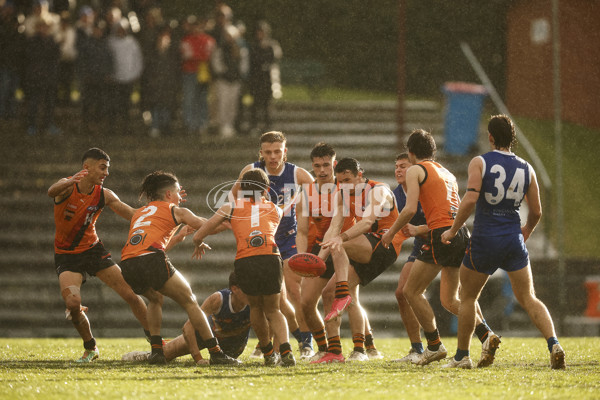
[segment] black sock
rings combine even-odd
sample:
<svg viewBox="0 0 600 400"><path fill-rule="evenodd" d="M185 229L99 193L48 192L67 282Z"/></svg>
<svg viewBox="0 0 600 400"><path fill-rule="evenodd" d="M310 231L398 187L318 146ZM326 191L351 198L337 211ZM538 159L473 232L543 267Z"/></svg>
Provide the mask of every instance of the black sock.
<svg viewBox="0 0 600 400"><path fill-rule="evenodd" d="M279 349L282 357L286 355L292 351L291 348L291 346L288 341L285 343L281 344Z"/></svg>
<svg viewBox="0 0 600 400"><path fill-rule="evenodd" d="M485 342L488 336L491 331L487 325L486 323L481 323L476 326L475 330L475 334L479 339L481 343Z"/></svg>
<svg viewBox="0 0 600 400"><path fill-rule="evenodd" d="M94 350L96 347L96 342L95 338L92 337L92 339L84 342L84 348L87 350Z"/></svg>
<svg viewBox="0 0 600 400"><path fill-rule="evenodd" d="M153 335L151 336L150 337L150 341L152 352L153 353L157 353L161 354L163 353L162 344L162 336L158 335Z"/></svg>
<svg viewBox="0 0 600 400"><path fill-rule="evenodd" d="M424 332L427 340L428 346L427 346L430 351L438 351L441 344L441 340L439 334L439 332L436 328L436 330L432 332Z"/></svg>
<svg viewBox="0 0 600 400"><path fill-rule="evenodd" d="M144 328L144 333L147 338L150 339L151 335L150 331L145 329Z"/></svg>

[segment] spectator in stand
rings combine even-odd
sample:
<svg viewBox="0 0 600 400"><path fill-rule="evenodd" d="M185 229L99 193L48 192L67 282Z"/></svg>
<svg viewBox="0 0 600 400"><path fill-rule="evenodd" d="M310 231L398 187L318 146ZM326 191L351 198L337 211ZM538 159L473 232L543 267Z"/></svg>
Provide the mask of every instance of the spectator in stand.
<svg viewBox="0 0 600 400"><path fill-rule="evenodd" d="M129 123L129 113L131 104L130 100L134 85L140 77L143 67L143 57L139 43L129 31L129 21L124 17L120 22L116 24L112 27L112 31L108 38L108 46L112 55L113 63L113 70L112 81L109 87L109 96L108 103L110 107L109 115L118 133L131 133Z"/></svg>
<svg viewBox="0 0 600 400"><path fill-rule="evenodd" d="M76 42L76 31L71 22L69 13L65 12L61 17L58 31L56 35L56 40L59 44L60 48L60 58L58 76L58 99L61 104L69 104L71 100L71 92L74 75L75 62L77 57Z"/></svg>
<svg viewBox="0 0 600 400"><path fill-rule="evenodd" d="M100 129L102 124L106 122L108 102L107 97L107 86L110 81L113 65L112 56L105 38L104 39L105 21L94 24L95 14L91 7L85 6L80 9L80 18L77 24L77 39L76 43L78 55L76 63L76 73L78 78L81 96L81 129L83 133L96 132Z"/></svg>
<svg viewBox="0 0 600 400"><path fill-rule="evenodd" d="M206 20L198 20L197 16L189 15L184 22L185 33L180 45L180 50L182 61L182 80L183 102L182 107L183 121L188 134L203 134L208 125L208 91L211 78L209 66L209 61L215 45L215 40L204 31Z"/></svg>
<svg viewBox="0 0 600 400"><path fill-rule="evenodd" d="M141 30L137 36L142 50L144 65L140 83L140 108L143 112L152 111L152 105L149 100L150 93L149 93L151 82L148 73L148 64L156 49L157 38L164 23L161 9L157 7L151 7L145 11L139 10L144 12L142 22Z"/></svg>
<svg viewBox="0 0 600 400"><path fill-rule="evenodd" d="M232 17L231 8L221 4L217 10L215 27L212 33L216 39L216 47L211 60L211 67L214 83L216 102L216 114L219 136L226 139L234 137L236 133L234 127L238 111L238 100L243 78L247 75L249 67L248 51L241 43L238 29L231 23Z"/></svg>
<svg viewBox="0 0 600 400"><path fill-rule="evenodd" d="M5 119L10 119L16 117L17 111L17 101L15 95L20 79L20 75L23 70L23 60L25 45L25 36L19 32L19 23L15 11L14 4L7 2L2 6L0 6L0 118Z"/></svg>
<svg viewBox="0 0 600 400"><path fill-rule="evenodd" d="M61 130L54 124L54 115L57 93L57 87L58 69L60 53L59 46L54 40L51 33L51 22L43 18L39 18L36 25L36 34L28 42L25 50L26 68L24 87L27 101L27 133L32 136L38 134L38 128L46 129L49 134L60 134Z"/></svg>
<svg viewBox="0 0 600 400"><path fill-rule="evenodd" d="M251 108L251 117L250 130L269 131L271 123L269 108L271 99L273 96L273 84L279 84L279 68L278 63L282 56L282 52L278 42L271 38L271 26L265 21L260 21L257 26L252 44L250 48L250 62L249 85L250 93L254 99Z"/></svg>
<svg viewBox="0 0 600 400"><path fill-rule="evenodd" d="M24 28L24 32L27 38L31 38L37 34L38 30L38 21L43 20L48 26L49 35L53 36L57 33L60 22L60 18L57 14L50 12L50 5L48 0L34 0L32 4L32 12L25 19L23 23Z"/></svg>
<svg viewBox="0 0 600 400"><path fill-rule="evenodd" d="M151 110L152 116L152 126L150 132L150 137L158 137L162 134L170 134L172 116L173 112L176 107L179 77L179 52L176 46L172 42L172 30L167 25L158 32L154 49L149 55L146 67L147 86L146 101Z"/></svg>

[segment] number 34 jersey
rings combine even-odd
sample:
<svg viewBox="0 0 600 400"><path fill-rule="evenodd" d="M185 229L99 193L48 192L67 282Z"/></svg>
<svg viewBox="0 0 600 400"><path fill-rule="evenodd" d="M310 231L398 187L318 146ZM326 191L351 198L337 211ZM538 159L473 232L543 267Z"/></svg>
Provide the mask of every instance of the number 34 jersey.
<svg viewBox="0 0 600 400"><path fill-rule="evenodd" d="M476 207L473 235L494 236L521 233L521 224L519 214L519 208L529 187L531 179L531 167L527 162L511 153L496 150L484 154L479 157L483 160L482 177L482 185Z"/></svg>
<svg viewBox="0 0 600 400"><path fill-rule="evenodd" d="M176 231L179 224L176 220L174 214L174 204L163 201L152 201L147 206L137 209L132 218L127 242L122 250L121 256L121 260L123 260L160 251L164 252L167 244Z"/></svg>

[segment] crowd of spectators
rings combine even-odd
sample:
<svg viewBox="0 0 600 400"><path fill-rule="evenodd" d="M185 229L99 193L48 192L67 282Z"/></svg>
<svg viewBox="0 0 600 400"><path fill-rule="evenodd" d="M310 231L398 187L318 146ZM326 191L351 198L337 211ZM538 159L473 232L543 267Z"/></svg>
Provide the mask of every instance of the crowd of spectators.
<svg viewBox="0 0 600 400"><path fill-rule="evenodd" d="M143 121L149 136L156 137L180 131L193 135L209 135L227 138L254 131L265 131L270 125L269 104L275 93L280 93L278 61L281 57L280 45L271 38L269 23L261 21L247 38L244 23L234 20L231 8L220 2L209 15L188 15L179 19L167 20L159 6L150 1L142 2L146 6L133 11L118 1L96 7L88 5L76 6L74 1L36 0L27 5L11 0L0 0L0 120L21 119L28 135L49 134L58 135L63 132L55 120L56 105L79 109L79 132L130 134L136 130L131 126Z"/></svg>

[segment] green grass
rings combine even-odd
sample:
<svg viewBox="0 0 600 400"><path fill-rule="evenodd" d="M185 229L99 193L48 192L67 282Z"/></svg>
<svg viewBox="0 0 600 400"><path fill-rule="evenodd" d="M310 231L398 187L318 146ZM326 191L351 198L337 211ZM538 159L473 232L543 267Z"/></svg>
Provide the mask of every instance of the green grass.
<svg viewBox="0 0 600 400"><path fill-rule="evenodd" d="M564 123L562 128L564 215L565 231L559 233L555 224L556 218L555 193L550 194L551 199L543 199L546 214L545 219L550 225L551 238L556 241L558 233L565 239L565 254L571 258L600 258L600 250L597 237L589 233L593 228L600 225L600 208L596 207L600 194L600 187L598 183L600 160L595 150L600 148L600 131L590 129L574 124ZM518 118L516 122L537 151L545 166L555 187L557 186L556 175L556 164L554 130L554 122ZM526 159L531 159L521 148L517 147L517 152Z"/></svg>
<svg viewBox="0 0 600 400"><path fill-rule="evenodd" d="M248 359L251 345L242 356L245 364L238 368L195 366L189 355L163 366L153 366L143 363L129 363L120 361L121 355L129 351L146 349L148 345L143 339L99 339L101 358L89 365L79 365L71 362L81 354L81 341L76 339L0 339L0 399L116 399L196 399L201 398L224 399L354 399L454 399L477 398L512 399L522 398L539 399L598 399L600 391L600 368L597 356L600 352L600 338L564 338L561 342L567 354L567 371L554 371L549 368L549 358L545 341L539 338L504 338L493 367L479 370L443 370L440 362L426 367L394 364L388 360L402 355L408 346L408 339L375 339L379 349L386 355L386 359L359 364L311 365L304 363L289 369L263 367L260 362ZM452 355L456 344L455 338L445 338L444 343ZM477 359L480 348L478 343L473 343L473 358ZM347 350L352 343L349 339L344 339L343 344Z"/></svg>

